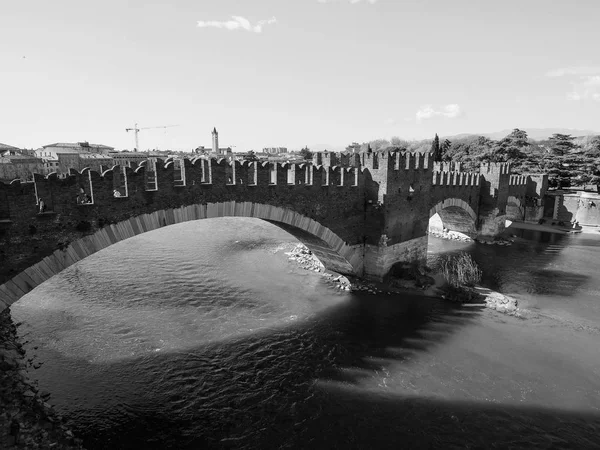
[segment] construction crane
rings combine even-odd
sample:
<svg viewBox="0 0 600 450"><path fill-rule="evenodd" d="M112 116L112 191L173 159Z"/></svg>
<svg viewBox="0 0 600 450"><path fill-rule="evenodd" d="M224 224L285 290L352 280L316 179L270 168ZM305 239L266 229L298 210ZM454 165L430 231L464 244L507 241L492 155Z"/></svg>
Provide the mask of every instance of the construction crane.
<svg viewBox="0 0 600 450"><path fill-rule="evenodd" d="M138 128L138 124L136 123L133 128L126 128L126 132L133 131L134 131L135 139L135 151L139 151L139 145L138 134L140 130L152 129L161 128L166 128L180 126L178 125L156 126L150 127L146 127Z"/></svg>

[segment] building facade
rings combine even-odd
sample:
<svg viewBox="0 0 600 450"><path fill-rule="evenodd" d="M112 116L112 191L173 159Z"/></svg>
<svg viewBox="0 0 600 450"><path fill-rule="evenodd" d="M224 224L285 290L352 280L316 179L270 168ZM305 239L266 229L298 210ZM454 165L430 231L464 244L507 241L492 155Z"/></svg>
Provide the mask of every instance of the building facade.
<svg viewBox="0 0 600 450"><path fill-rule="evenodd" d="M43 160L23 153L15 147L8 146L4 144L0 144L0 181L9 182L18 179L22 181L33 181L33 173L43 173L44 164Z"/></svg>
<svg viewBox="0 0 600 450"><path fill-rule="evenodd" d="M288 151L287 147L271 147L267 148L263 148L262 152L270 155L283 154L288 153Z"/></svg>

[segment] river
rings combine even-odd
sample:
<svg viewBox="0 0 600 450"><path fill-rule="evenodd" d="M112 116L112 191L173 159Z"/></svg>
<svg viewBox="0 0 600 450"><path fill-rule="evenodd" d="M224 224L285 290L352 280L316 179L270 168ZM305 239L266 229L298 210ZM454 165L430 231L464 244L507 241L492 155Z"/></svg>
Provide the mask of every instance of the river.
<svg viewBox="0 0 600 450"><path fill-rule="evenodd" d="M336 290L318 274L300 269L283 254L298 241L275 225L251 218L219 218L170 226L120 242L78 263L34 290L10 308L28 352L41 367L30 369L40 388L51 393L50 401L89 449L190 448L600 448L600 235L555 235L517 229L513 246L500 247L430 238L430 259L446 252L469 251L482 267L486 286L516 297L528 313L526 319L508 316L477 306L460 306L437 299L405 295L374 295Z"/></svg>

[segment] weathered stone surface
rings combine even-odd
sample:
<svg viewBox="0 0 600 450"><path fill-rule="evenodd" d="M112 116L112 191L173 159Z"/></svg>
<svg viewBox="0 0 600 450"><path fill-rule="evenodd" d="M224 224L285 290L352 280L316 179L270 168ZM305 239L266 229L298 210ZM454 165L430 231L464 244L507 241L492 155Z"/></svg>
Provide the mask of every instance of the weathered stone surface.
<svg viewBox="0 0 600 450"><path fill-rule="evenodd" d="M0 310L4 309L41 283L67 267L100 250L129 237L183 221L230 216L256 217L299 230L315 237L318 243L306 242L310 249L335 271L381 280L396 262L424 262L426 252L428 221L432 214L439 214L446 227L470 235L495 235L504 229L508 199L514 206L526 195L544 196L544 180L532 181L532 177L510 176L510 167L504 164L483 164L480 174L435 171L429 154L380 151L349 155L316 154L314 162L300 165L286 164L235 162L199 159L185 160L180 164L151 160L134 170L117 168L101 173L72 171L70 176L60 181L54 174L47 177L36 175L33 183L0 184L1 199L9 204L0 205L0 262ZM93 203L77 204L78 192L82 189L93 194ZM47 213L38 214L37 198L43 198L47 208ZM113 197L115 178L125 196ZM438 165L439 171L457 167Z"/></svg>

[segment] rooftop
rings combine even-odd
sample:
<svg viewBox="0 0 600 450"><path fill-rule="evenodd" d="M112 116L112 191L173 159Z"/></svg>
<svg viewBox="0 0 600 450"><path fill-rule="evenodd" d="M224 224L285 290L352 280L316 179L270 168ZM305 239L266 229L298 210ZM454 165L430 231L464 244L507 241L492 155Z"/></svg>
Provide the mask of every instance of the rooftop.
<svg viewBox="0 0 600 450"><path fill-rule="evenodd" d="M12 146L6 144L0 143L0 152L7 150L20 150L19 148Z"/></svg>
<svg viewBox="0 0 600 450"><path fill-rule="evenodd" d="M89 159L112 159L112 156L110 155L99 154L93 153L86 153L84 154L79 154L80 158Z"/></svg>
<svg viewBox="0 0 600 450"><path fill-rule="evenodd" d="M100 144L91 144L87 142L79 142L75 143L56 143L43 146L41 148L56 147L63 149L78 149L78 150L91 148L98 149L107 149L112 150L115 148Z"/></svg>

